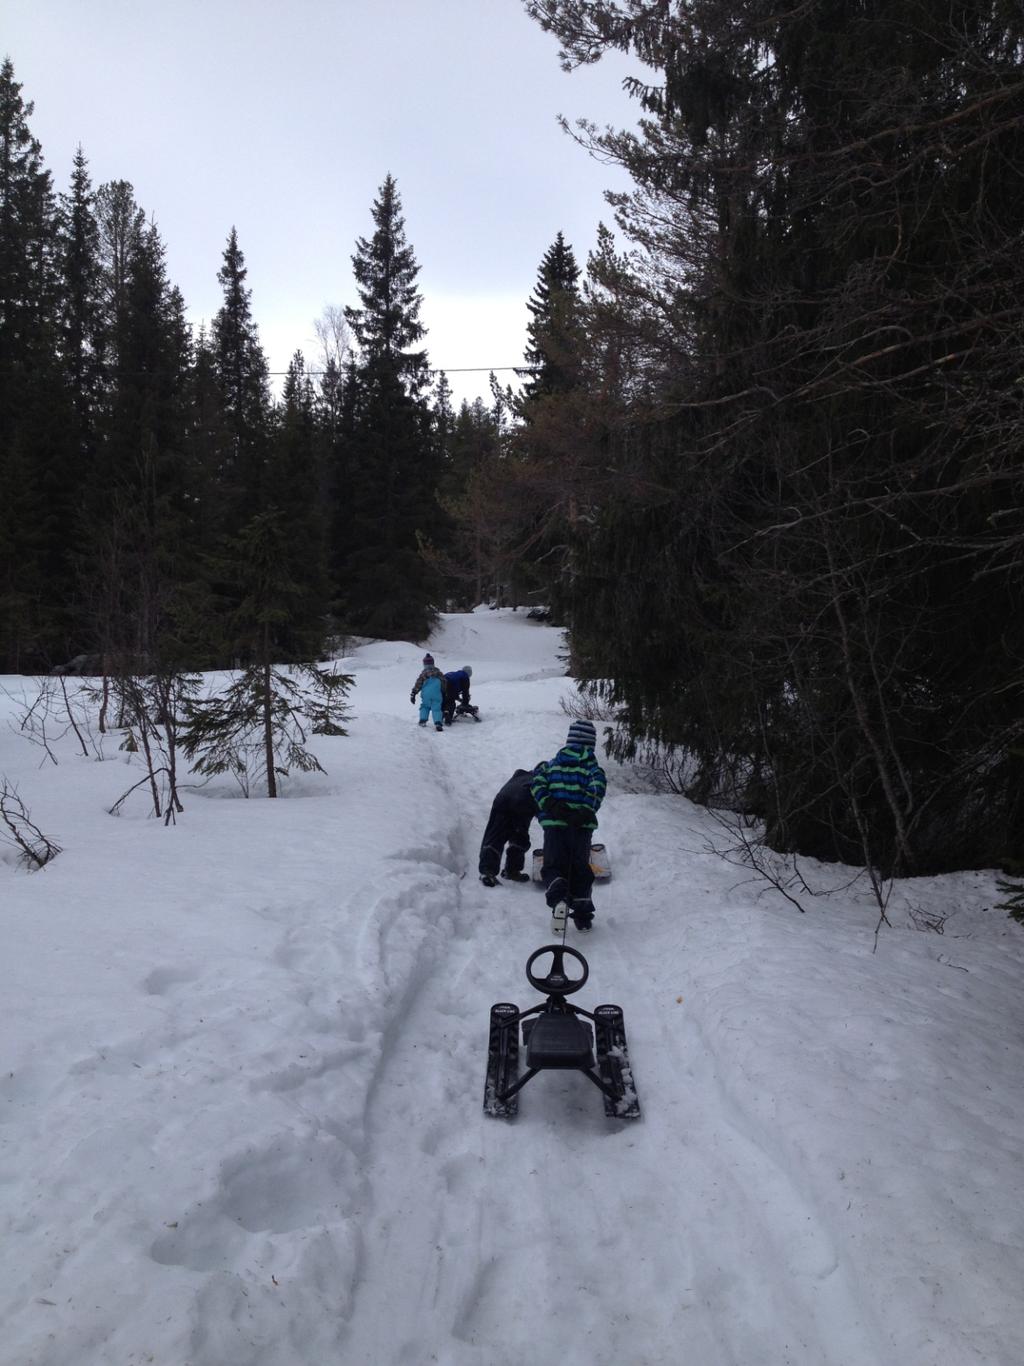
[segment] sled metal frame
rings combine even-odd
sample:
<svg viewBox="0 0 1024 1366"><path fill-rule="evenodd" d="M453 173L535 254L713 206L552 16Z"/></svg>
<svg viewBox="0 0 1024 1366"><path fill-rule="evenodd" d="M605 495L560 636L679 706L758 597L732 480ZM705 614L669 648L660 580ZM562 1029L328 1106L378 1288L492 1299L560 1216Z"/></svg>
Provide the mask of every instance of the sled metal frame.
<svg viewBox="0 0 1024 1366"><path fill-rule="evenodd" d="M547 945L530 956L526 972L531 985L548 992L545 1000L521 1012L513 1002L500 1002L491 1008L485 1112L495 1117L513 1118L518 1109L518 1094L541 1070L572 1070L582 1072L602 1093L606 1117L615 1118L640 1118L640 1110L632 1078L621 1008L616 1005L600 1005L592 1012L566 1001L566 997L584 986L590 973L585 958L576 950L564 945ZM530 969L538 957L549 952L553 955L553 968L544 979L534 976ZM565 957L577 960L583 968L583 977L571 980L564 971ZM519 1077L519 1026L526 1051L526 1072Z"/></svg>
<svg viewBox="0 0 1024 1366"><path fill-rule="evenodd" d="M553 992L544 1002L508 1018L499 1026L499 1030L518 1029L521 1023L535 1015L539 1018L522 1031L527 1050L526 1057L527 1070L518 1080L495 1097L499 1103L504 1104L540 1072L546 1070L573 1070L581 1072L614 1104L621 1099L613 1087L604 1081L597 1072L592 1027L582 1026L585 1036L577 1023L579 1016L595 1023L595 1014L566 1001L563 995ZM544 1043L534 1046L533 1031L542 1019L547 1027L541 1031L548 1036ZM584 1037L587 1057L582 1058Z"/></svg>

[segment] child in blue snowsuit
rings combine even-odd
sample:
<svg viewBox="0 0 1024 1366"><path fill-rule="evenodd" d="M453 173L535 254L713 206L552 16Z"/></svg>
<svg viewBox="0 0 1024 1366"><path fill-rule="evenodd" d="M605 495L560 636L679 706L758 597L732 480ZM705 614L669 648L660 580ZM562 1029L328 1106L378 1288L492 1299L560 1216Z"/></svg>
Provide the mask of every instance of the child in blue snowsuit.
<svg viewBox="0 0 1024 1366"><path fill-rule="evenodd" d="M595 756L596 730L591 721L579 720L570 725L566 744L552 759L537 766L530 786L544 832L544 848L541 874L548 906L553 908L562 901L566 902L576 927L581 930L591 929L595 911L590 895L594 877L590 862L591 838L598 824L596 815L606 792L606 777Z"/></svg>
<svg viewBox="0 0 1024 1366"><path fill-rule="evenodd" d="M415 704L418 693L420 697L420 707L419 726L427 726L428 715L432 714L436 730L443 733L444 676L436 666L432 655L428 653L423 660L423 668L414 685L410 695L410 701Z"/></svg>

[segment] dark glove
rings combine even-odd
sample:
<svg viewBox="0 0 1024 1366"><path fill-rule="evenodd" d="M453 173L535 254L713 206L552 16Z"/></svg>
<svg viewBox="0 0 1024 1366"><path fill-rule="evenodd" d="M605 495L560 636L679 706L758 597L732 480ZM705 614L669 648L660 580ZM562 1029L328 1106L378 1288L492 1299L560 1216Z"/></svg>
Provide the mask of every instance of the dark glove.
<svg viewBox="0 0 1024 1366"><path fill-rule="evenodd" d="M415 693L411 693L410 696L410 702L414 704L415 704L416 698L416 697Z"/></svg>
<svg viewBox="0 0 1024 1366"><path fill-rule="evenodd" d="M587 808L572 808L568 817L570 825L575 828L582 828L590 824L593 818L593 813Z"/></svg>
<svg viewBox="0 0 1024 1366"><path fill-rule="evenodd" d="M571 823L573 818L574 810L569 803L563 800L555 800L548 803L545 813L554 818Z"/></svg>

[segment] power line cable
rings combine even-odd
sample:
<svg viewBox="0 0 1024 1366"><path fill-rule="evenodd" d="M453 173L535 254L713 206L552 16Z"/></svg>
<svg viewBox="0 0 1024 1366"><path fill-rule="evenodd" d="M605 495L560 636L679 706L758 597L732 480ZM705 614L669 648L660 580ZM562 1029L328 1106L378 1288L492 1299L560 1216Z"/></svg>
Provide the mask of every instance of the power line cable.
<svg viewBox="0 0 1024 1366"><path fill-rule="evenodd" d="M432 374L443 373L447 374L468 373L504 372L509 371L531 373L540 368L522 365L509 365L505 366L451 367L439 366L427 367L427 373ZM307 370L302 373L311 377L320 377L328 372L322 370ZM273 376L287 375L289 371L268 371L267 374Z"/></svg>

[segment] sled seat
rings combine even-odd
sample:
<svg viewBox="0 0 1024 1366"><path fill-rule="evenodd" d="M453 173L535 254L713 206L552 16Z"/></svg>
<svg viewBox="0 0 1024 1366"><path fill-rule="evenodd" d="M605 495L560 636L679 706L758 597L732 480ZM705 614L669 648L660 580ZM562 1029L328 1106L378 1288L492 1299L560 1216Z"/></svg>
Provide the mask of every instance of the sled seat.
<svg viewBox="0 0 1024 1366"><path fill-rule="evenodd" d="M526 1064L529 1069L588 1069L594 1067L593 1036L591 1026L573 1014L557 1012L545 1012L535 1019L523 1021L523 1037L527 1045Z"/></svg>

